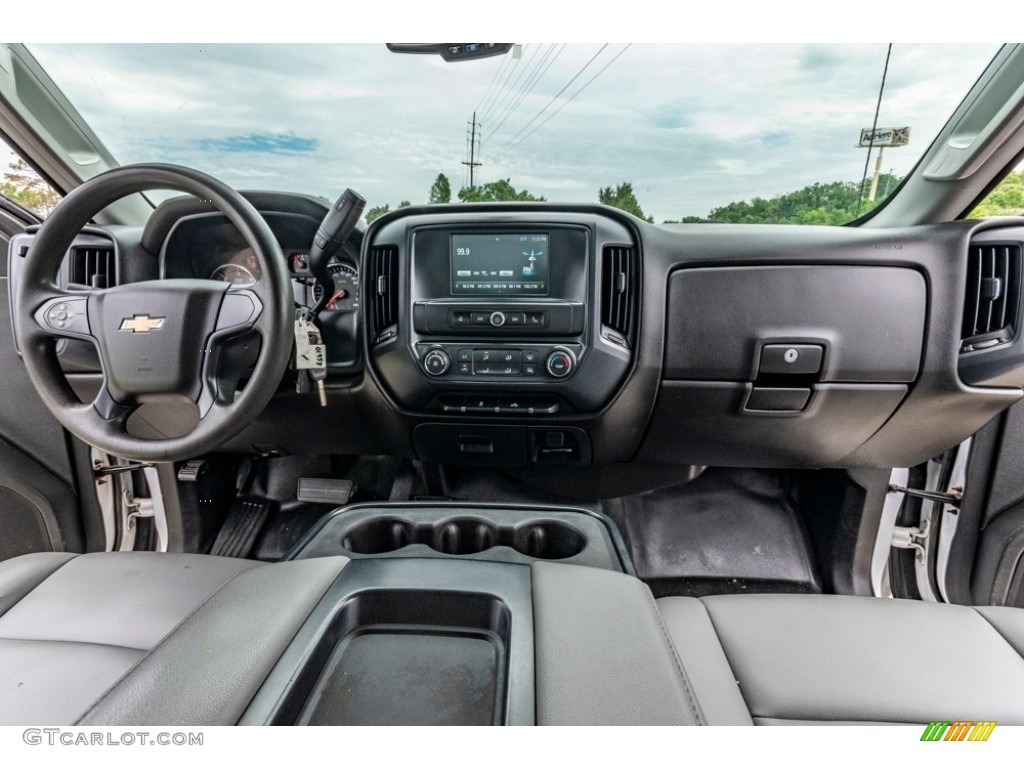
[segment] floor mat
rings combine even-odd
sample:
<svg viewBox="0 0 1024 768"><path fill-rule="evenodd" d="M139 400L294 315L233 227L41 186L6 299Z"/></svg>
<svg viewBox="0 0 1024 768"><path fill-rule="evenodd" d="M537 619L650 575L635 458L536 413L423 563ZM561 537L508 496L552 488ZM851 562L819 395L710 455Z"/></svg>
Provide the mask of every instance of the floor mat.
<svg viewBox="0 0 1024 768"><path fill-rule="evenodd" d="M620 499L618 514L626 529L637 574L650 585L656 595L700 595L745 592L821 592L820 580L801 517L786 493L786 476L780 472L710 468L698 478L684 485Z"/></svg>
<svg viewBox="0 0 1024 768"><path fill-rule="evenodd" d="M311 528L334 509L336 505L324 504L309 504L298 502L291 502L278 508L270 517L261 532L254 550L250 556L254 559L269 561L282 560Z"/></svg>

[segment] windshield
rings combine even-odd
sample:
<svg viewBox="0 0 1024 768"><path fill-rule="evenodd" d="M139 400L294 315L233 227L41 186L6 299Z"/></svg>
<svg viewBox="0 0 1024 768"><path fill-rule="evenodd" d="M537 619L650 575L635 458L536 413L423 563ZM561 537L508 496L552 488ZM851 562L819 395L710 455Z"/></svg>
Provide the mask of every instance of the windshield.
<svg viewBox="0 0 1024 768"><path fill-rule="evenodd" d="M992 45L820 45L710 46L521 44L510 55L451 64L436 56L393 54L383 45L229 45L202 48L192 45L37 45L30 50L120 163L171 162L197 167L239 188L304 192L332 199L349 186L367 198L368 219L401 205L514 198L609 203L656 222L731 221L840 224L868 211L894 189L926 149L996 51Z"/></svg>

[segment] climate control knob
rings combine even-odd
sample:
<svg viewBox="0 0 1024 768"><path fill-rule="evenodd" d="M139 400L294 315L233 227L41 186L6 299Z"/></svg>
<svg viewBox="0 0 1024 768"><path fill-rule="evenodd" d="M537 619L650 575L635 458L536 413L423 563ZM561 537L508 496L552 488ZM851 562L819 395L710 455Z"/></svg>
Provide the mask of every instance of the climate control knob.
<svg viewBox="0 0 1024 768"><path fill-rule="evenodd" d="M559 348L550 352L545 361L545 368L548 374L555 378L563 378L569 375L573 369L576 362L575 358L569 350Z"/></svg>
<svg viewBox="0 0 1024 768"><path fill-rule="evenodd" d="M448 353L444 349L438 348L429 350L422 360L422 367L427 374L434 376L440 376L444 374L449 370L451 363L451 359Z"/></svg>

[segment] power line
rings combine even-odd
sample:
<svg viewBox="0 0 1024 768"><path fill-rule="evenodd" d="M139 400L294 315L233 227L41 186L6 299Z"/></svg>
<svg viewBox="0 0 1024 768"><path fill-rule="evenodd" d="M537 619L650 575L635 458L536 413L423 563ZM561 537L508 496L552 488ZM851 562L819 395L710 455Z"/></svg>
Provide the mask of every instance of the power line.
<svg viewBox="0 0 1024 768"><path fill-rule="evenodd" d="M511 103L498 123L488 134L485 138L489 140L493 137L526 98L535 88L565 47L565 43L554 56L548 60L556 45L551 44L537 65L532 75L528 77L518 97Z"/></svg>
<svg viewBox="0 0 1024 768"><path fill-rule="evenodd" d="M495 72L474 112L478 112L482 114L482 109L484 102L486 102L499 78L509 64L510 60L513 60L511 56L506 56L502 58L501 65L495 71Z"/></svg>
<svg viewBox="0 0 1024 768"><path fill-rule="evenodd" d="M507 145L498 151L496 157L513 149L531 136L548 122L573 100L616 61L633 44L629 43L621 50L600 70L578 90L566 100L552 113L541 123L520 139L511 145Z"/></svg>
<svg viewBox="0 0 1024 768"><path fill-rule="evenodd" d="M511 95L502 108L498 110L502 116L494 118L497 122L496 127L490 130L486 138L490 139L494 134L507 119L514 109L516 104L520 102L525 95L536 85L536 77L553 50L555 46L551 43L545 51L543 55L536 63L527 76L523 85L520 89L518 95Z"/></svg>
<svg viewBox="0 0 1024 768"><path fill-rule="evenodd" d="M494 100L498 93L498 82L507 71L512 69L518 59L507 55L502 60L502 66L495 72L495 76L491 79L486 91L474 111L482 117L484 112L484 105L489 100Z"/></svg>
<svg viewBox="0 0 1024 768"><path fill-rule="evenodd" d="M497 102L501 97L513 73L516 69L522 57L513 59L513 66L509 67L505 77L500 87L495 92L490 104L481 115L481 121L488 119L494 108ZM524 52L529 47L529 43L523 47Z"/></svg>
<svg viewBox="0 0 1024 768"><path fill-rule="evenodd" d="M867 176L871 153L874 146L875 133L877 129L877 123L891 54L892 45L891 42L888 46L880 87L876 104L875 114L865 162L864 170L858 198L858 203L855 218L859 217L863 198L865 181Z"/></svg>
<svg viewBox="0 0 1024 768"><path fill-rule="evenodd" d="M547 110L591 64L604 50L609 44L604 44L594 55L551 99L542 109L515 134L506 143L496 154L500 155L508 146L512 142L524 131L546 112Z"/></svg>
<svg viewBox="0 0 1024 768"><path fill-rule="evenodd" d="M530 69L530 67L537 55L539 48L534 48L533 52L522 68L518 70L518 73L510 86L498 97L506 96L505 100L495 109L496 102L492 103L491 116L492 117L504 110L507 103L515 98L514 92L516 87L525 75Z"/></svg>

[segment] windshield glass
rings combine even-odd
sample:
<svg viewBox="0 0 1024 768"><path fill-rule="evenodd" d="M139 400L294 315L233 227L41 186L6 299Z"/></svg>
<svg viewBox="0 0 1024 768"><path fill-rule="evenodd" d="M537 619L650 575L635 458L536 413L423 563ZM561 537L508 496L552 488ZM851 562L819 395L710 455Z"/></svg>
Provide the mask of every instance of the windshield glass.
<svg viewBox="0 0 1024 768"><path fill-rule="evenodd" d="M509 55L451 64L436 56L393 54L383 45L231 45L202 48L192 45L37 45L31 51L120 163L171 162L197 167L239 188L305 192L333 199L348 185L367 197L368 218L403 205L451 200L528 199L610 203L654 221L731 221L840 224L868 211L895 188L925 150L996 51L991 45L892 45L825 45L707 46L522 44Z"/></svg>

